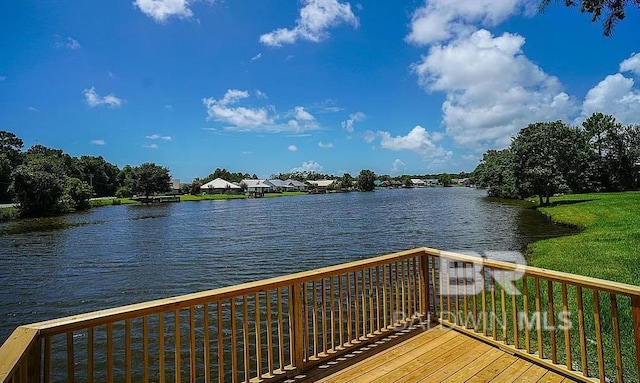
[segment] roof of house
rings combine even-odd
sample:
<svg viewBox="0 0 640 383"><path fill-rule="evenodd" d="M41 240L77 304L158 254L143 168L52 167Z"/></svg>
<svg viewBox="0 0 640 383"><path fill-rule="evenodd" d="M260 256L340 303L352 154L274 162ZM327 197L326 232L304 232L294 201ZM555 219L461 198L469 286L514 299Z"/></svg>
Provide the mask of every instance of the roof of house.
<svg viewBox="0 0 640 383"><path fill-rule="evenodd" d="M241 188L237 185L227 181L221 178L217 178L201 186L201 189L239 189Z"/></svg>
<svg viewBox="0 0 640 383"><path fill-rule="evenodd" d="M424 184L425 182L424 180L420 179L411 179L411 182L414 184Z"/></svg>
<svg viewBox="0 0 640 383"><path fill-rule="evenodd" d="M290 179L289 179L284 182L286 182L290 185L296 187L305 187L308 185L304 183L296 180Z"/></svg>
<svg viewBox="0 0 640 383"><path fill-rule="evenodd" d="M268 180L249 179L245 179L240 183L244 183L248 188L270 188L275 186Z"/></svg>
<svg viewBox="0 0 640 383"><path fill-rule="evenodd" d="M315 180L313 181L308 181L308 183L318 187L327 187L335 183L335 180Z"/></svg>
<svg viewBox="0 0 640 383"><path fill-rule="evenodd" d="M284 188L292 186L290 185L286 182L279 179L271 179L267 181L277 187L282 187Z"/></svg>

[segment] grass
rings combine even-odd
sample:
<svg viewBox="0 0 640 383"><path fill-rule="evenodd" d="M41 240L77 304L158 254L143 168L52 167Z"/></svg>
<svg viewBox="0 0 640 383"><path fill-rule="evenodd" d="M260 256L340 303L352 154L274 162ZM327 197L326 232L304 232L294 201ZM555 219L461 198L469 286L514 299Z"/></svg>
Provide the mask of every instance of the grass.
<svg viewBox="0 0 640 383"><path fill-rule="evenodd" d="M7 221L17 218L19 213L17 208L13 207L9 207L5 208L0 208L0 222Z"/></svg>
<svg viewBox="0 0 640 383"><path fill-rule="evenodd" d="M139 202L137 202L128 198L111 198L107 199L93 199L89 201L91 207L98 207L115 205L130 204L135 204Z"/></svg>
<svg viewBox="0 0 640 383"><path fill-rule="evenodd" d="M640 192L626 192L624 193L608 193L569 195L553 198L551 206L538 208L558 223L574 225L583 229L580 233L574 235L549 239L533 243L528 247L529 265L635 285L640 282L640 218L638 214L640 203ZM639 381L635 363L635 345L633 339L633 329L629 297L618 297L618 303L624 373L626 381ZM605 370L608 378L616 376L612 351L613 349L611 314L611 302L608 294L600 293L599 298L601 310L603 341L605 353ZM595 330L593 311L595 297L591 290L583 290L585 325L590 374L597 374L597 356L593 342ZM574 328L576 323L576 293L574 288L570 288L574 292L569 294L569 307L573 314ZM572 344L578 345L577 334L572 330ZM579 361L577 353L572 360ZM556 303L559 297L555 290Z"/></svg>
<svg viewBox="0 0 640 383"><path fill-rule="evenodd" d="M624 193L613 193L570 195L553 198L551 206L538 208L557 222L577 226L585 229L578 234L535 242L529 246L528 251L531 265L625 283L638 285L640 278L640 216L640 192L628 192Z"/></svg>

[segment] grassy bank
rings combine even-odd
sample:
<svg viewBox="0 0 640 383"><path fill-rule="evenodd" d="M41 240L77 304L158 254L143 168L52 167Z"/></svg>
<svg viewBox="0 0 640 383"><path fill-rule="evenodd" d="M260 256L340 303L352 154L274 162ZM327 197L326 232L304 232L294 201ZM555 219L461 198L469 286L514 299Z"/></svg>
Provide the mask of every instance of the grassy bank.
<svg viewBox="0 0 640 383"><path fill-rule="evenodd" d="M548 215L556 222L579 226L585 230L575 235L550 239L537 242L529 246L530 265L568 272L637 285L640 283L640 216L640 192L626 192L624 193L613 193L570 195L552 198L552 206L540 208L542 212Z"/></svg>
<svg viewBox="0 0 640 383"><path fill-rule="evenodd" d="M305 192L283 192L281 193L265 193L264 197L267 198L277 197L292 196L306 195L309 193Z"/></svg>
<svg viewBox="0 0 640 383"><path fill-rule="evenodd" d="M17 218L18 216L18 212L17 208L13 207L8 207L6 208L0 208L0 222L6 221Z"/></svg>
<svg viewBox="0 0 640 383"><path fill-rule="evenodd" d="M557 222L581 227L583 231L574 235L549 239L533 243L528 248L529 261L530 265L636 285L640 283L640 220L638 214L640 203L640 192L627 192L625 193L613 193L570 195L553 198L551 206L538 208ZM619 297L617 305L620 331L623 335L621 342L624 375L626 381L639 381L635 364L635 344L633 338L633 330L629 298ZM602 319L602 339L605 351L606 376L613 381L617 375L613 353L606 350L613 350L611 314L611 301L608 294L600 293L599 297ZM593 312L595 298L591 290L585 290L582 295L584 300L584 325L587 341L588 364L591 374L597 374L597 351L594 345L595 323ZM578 311L575 292L569 295L568 309L575 324ZM579 344L578 333L573 325L571 331L572 344ZM560 302L561 296L556 285L554 292L556 302ZM573 349L573 361L578 361L579 355ZM530 308L536 303L529 299Z"/></svg>
<svg viewBox="0 0 640 383"><path fill-rule="evenodd" d="M117 205L128 204L134 204L139 203L135 201L127 198L107 198L105 199L93 199L89 201L89 203L91 207L97 207Z"/></svg>

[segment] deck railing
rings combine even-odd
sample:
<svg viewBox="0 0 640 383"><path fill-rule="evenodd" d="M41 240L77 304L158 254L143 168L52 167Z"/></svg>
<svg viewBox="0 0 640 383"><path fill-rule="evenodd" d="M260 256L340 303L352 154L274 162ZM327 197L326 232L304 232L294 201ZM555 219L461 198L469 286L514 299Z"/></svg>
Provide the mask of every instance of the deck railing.
<svg viewBox="0 0 640 383"><path fill-rule="evenodd" d="M35 382L227 381L242 382L274 380L301 373L313 366L412 324L448 326L580 380L603 380L637 382L640 350L640 293L639 287L424 248L403 252L271 279L43 322L19 327L0 348L0 383Z"/></svg>

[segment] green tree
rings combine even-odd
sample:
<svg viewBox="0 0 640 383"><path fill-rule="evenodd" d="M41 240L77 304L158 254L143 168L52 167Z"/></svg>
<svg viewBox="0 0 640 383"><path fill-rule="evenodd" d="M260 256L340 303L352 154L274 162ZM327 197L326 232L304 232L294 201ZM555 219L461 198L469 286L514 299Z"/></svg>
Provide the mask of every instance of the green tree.
<svg viewBox="0 0 640 383"><path fill-rule="evenodd" d="M624 19L626 15L627 5L634 5L640 9L640 0L562 0L567 7L572 7L579 6L581 12L591 14L592 22L596 22L602 18L604 14L603 25L603 31L606 36L611 36L616 23ZM540 10L543 11L553 0L542 0L540 6Z"/></svg>
<svg viewBox="0 0 640 383"><path fill-rule="evenodd" d="M170 188L170 176L169 171L166 167L159 166L153 163L145 163L133 169L133 190L137 193L143 194L146 198L155 193L169 192Z"/></svg>
<svg viewBox="0 0 640 383"><path fill-rule="evenodd" d="M77 210L85 210L90 207L89 200L93 194L94 190L88 183L77 178L67 178L64 190L63 200L68 210L74 209Z"/></svg>
<svg viewBox="0 0 640 383"><path fill-rule="evenodd" d="M65 186L64 179L53 173L40 169L37 165L29 164L24 165L19 165L12 174L12 182L10 186L10 190L13 194L18 205L20 215L24 217L39 216L47 216L57 214L62 211L60 200L63 195Z"/></svg>
<svg viewBox="0 0 640 383"><path fill-rule="evenodd" d="M11 183L11 173L15 170L17 166L21 164L23 160L22 152L21 151L23 147L23 141L13 133L5 131L0 131L0 203L11 201L11 195L8 190Z"/></svg>
<svg viewBox="0 0 640 383"><path fill-rule="evenodd" d="M344 173L342 177L341 178L341 188L346 190L350 190L353 186L353 182L354 180L352 176L348 173Z"/></svg>
<svg viewBox="0 0 640 383"><path fill-rule="evenodd" d="M78 165L80 173L81 173L79 179L85 181L91 185L98 197L113 196L118 187L118 176L120 172L118 167L108 162L101 156L81 156L78 160Z"/></svg>
<svg viewBox="0 0 640 383"><path fill-rule="evenodd" d="M445 187L447 187L451 186L452 182L452 178L451 175L445 173L438 175L438 180L440 184L441 184Z"/></svg>
<svg viewBox="0 0 640 383"><path fill-rule="evenodd" d="M480 163L473 172L474 183L479 186L488 188L489 195L504 198L517 198L519 197L516 185L514 170L515 168L513 156L509 148L500 151L490 150L485 153Z"/></svg>
<svg viewBox="0 0 640 383"><path fill-rule="evenodd" d="M542 203L548 204L551 196L560 191L570 191L580 188L582 181L582 175L586 166L582 152L584 145L584 135L576 128L570 127L560 121L530 124L519 132L511 145L514 161L516 183L520 196L525 197L537 195Z"/></svg>
<svg viewBox="0 0 640 383"><path fill-rule="evenodd" d="M375 186L374 182L376 179L375 173L367 169L360 171L357 181L358 190L367 192L374 190Z"/></svg>

